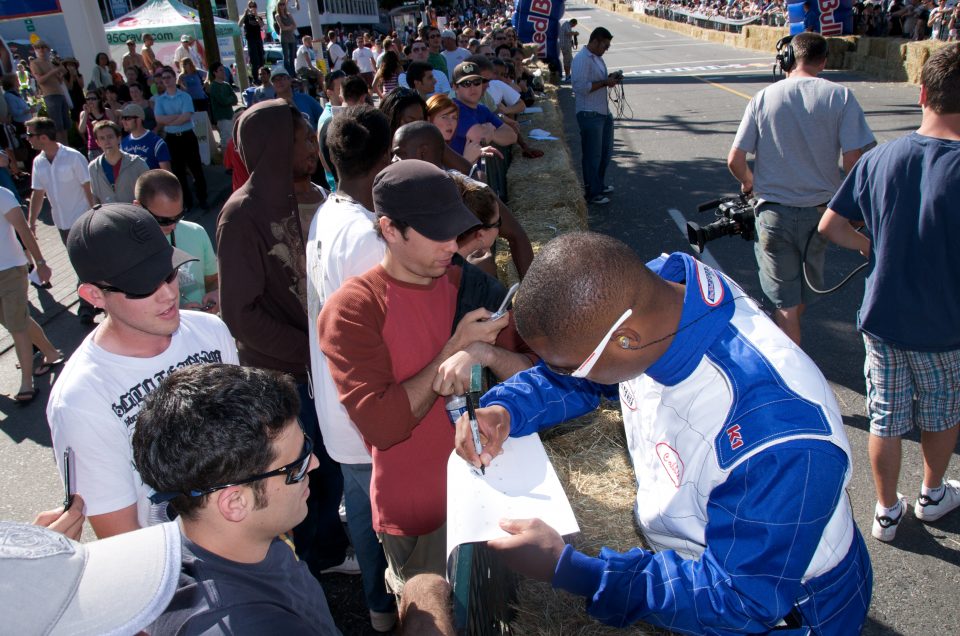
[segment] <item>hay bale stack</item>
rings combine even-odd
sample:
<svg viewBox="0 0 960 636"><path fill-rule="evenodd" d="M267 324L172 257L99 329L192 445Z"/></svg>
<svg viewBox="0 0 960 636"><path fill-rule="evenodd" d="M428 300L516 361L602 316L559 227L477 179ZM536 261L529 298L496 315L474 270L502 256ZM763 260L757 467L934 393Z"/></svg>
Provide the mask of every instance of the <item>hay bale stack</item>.
<svg viewBox="0 0 960 636"><path fill-rule="evenodd" d="M525 131L538 128L551 132L559 141L543 141L527 140L531 147L540 149L545 153L543 157L529 160L516 151L508 173L509 207L525 229L536 253L542 244L562 233L586 228L586 207L580 183L574 171L569 149L564 141L564 127L556 96L556 87L547 84L547 99L540 100L537 105L543 108L543 112L527 115L533 122ZM509 256L509 249L505 241L500 239L497 248L497 264L499 277L511 284L518 279Z"/></svg>
<svg viewBox="0 0 960 636"><path fill-rule="evenodd" d="M612 406L556 428L544 435L546 449L573 506L582 532L575 541L576 547L589 555L596 555L602 545L622 552L642 544L636 532L632 513L635 490L633 471L630 466L619 408ZM517 616L510 625L517 636L555 636L559 634L585 636L618 635L635 636L669 634L665 631L641 623L621 630L600 624L587 616L583 600L566 593L553 590L549 584L524 580L519 589Z"/></svg>

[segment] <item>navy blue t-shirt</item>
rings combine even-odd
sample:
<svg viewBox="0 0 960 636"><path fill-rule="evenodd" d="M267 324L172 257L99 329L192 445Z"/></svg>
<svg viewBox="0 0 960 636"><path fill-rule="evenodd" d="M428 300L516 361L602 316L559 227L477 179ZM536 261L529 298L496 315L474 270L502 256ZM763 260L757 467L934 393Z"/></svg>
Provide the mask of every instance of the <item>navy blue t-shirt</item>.
<svg viewBox="0 0 960 636"><path fill-rule="evenodd" d="M960 141L944 140L913 133L874 149L863 156L829 204L830 209L850 220L864 221L871 236L870 262L872 269L866 280L864 297L858 316L858 329L884 342L904 349L930 352L960 349L960 238Z"/></svg>
<svg viewBox="0 0 960 636"><path fill-rule="evenodd" d="M495 128L499 128L504 123L485 106L479 103L476 108L472 108L466 105L459 100L455 99L454 102L459 108L459 116L457 128L453 138L449 143L450 147L458 153L463 154L466 141L466 134L473 125L478 124L491 123Z"/></svg>

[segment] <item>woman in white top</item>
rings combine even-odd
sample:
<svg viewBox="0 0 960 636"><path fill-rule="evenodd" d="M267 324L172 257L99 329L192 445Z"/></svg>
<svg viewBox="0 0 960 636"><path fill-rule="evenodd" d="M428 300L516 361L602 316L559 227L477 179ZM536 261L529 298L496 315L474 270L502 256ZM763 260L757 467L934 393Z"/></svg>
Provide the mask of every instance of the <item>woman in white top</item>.
<svg viewBox="0 0 960 636"><path fill-rule="evenodd" d="M21 384L13 399L22 406L36 399L37 391L33 383L33 377L44 375L54 366L63 362L64 357L47 338L43 330L29 315L27 258L16 238L17 234L36 264L37 273L42 283L49 281L52 273L41 252L38 243L29 229L21 207L13 193L5 188L0 188L0 209L5 210L0 217L0 321L12 336L21 372ZM44 356L42 363L35 370L33 366L33 344L37 346Z"/></svg>
<svg viewBox="0 0 960 636"><path fill-rule="evenodd" d="M96 89L100 89L113 85L113 78L108 66L110 61L108 55L103 52L99 52L95 58L95 64L91 76L91 83Z"/></svg>

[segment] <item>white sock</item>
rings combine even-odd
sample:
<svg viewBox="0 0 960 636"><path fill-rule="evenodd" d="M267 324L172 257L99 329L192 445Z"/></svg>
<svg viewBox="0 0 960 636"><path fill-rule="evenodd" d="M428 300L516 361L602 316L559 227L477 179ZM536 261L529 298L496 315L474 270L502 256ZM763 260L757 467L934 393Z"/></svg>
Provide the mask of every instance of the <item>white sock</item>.
<svg viewBox="0 0 960 636"><path fill-rule="evenodd" d="M877 502L875 509L877 517L883 517L885 516L893 520L898 519L902 514L901 501L898 499L895 505L889 508L884 507L880 502Z"/></svg>
<svg viewBox="0 0 960 636"><path fill-rule="evenodd" d="M924 485L922 485L921 490L921 495L926 496L933 500L938 500L944 493L945 488L943 482L939 486L931 489Z"/></svg>

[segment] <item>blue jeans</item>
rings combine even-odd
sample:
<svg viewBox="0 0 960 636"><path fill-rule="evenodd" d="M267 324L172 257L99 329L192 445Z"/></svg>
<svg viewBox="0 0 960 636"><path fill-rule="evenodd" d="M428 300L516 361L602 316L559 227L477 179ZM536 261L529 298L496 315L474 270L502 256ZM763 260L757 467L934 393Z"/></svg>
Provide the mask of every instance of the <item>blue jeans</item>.
<svg viewBox="0 0 960 636"><path fill-rule="evenodd" d="M611 114L604 115L590 111L581 111L576 114L581 140L581 165L586 197L588 200L594 197L602 195L605 184L605 174L612 157L613 147L613 119Z"/></svg>
<svg viewBox="0 0 960 636"><path fill-rule="evenodd" d="M281 47L283 55L283 65L292 78L296 77L295 68L295 61L297 48L298 46L296 41L292 42L281 42Z"/></svg>
<svg viewBox="0 0 960 636"><path fill-rule="evenodd" d="M344 493L348 530L360 567L365 598L368 609L379 612L392 612L395 606L394 596L386 591L384 576L387 564L383 549L372 527L372 518L370 498L370 483L372 475L372 464L339 464L343 475Z"/></svg>
<svg viewBox="0 0 960 636"><path fill-rule="evenodd" d="M345 559L348 540L339 516L339 505L343 492L343 479L339 465L326 452L318 422L315 405L306 384L297 384L301 405L299 418L304 430L314 443L313 451L320 465L309 473L310 491L307 501L308 515L294 530L294 540L298 555L307 565L318 580L322 570L342 563Z"/></svg>

